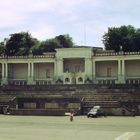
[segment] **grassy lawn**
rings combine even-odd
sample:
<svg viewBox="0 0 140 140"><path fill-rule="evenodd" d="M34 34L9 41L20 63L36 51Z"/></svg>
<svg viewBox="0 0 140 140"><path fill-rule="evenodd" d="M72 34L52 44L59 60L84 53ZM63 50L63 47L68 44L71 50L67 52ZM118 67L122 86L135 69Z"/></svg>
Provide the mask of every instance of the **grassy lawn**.
<svg viewBox="0 0 140 140"><path fill-rule="evenodd" d="M98 118L94 119L88 118L85 116L76 116L75 115L73 123L69 121L69 116L58 117L40 116L16 116L0 115L0 140L140 140L140 117L114 117Z"/></svg>

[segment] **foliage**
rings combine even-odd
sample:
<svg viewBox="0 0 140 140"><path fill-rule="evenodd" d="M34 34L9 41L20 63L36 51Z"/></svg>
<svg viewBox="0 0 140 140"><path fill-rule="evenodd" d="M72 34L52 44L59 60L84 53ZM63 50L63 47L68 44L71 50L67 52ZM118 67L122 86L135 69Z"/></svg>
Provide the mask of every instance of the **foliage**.
<svg viewBox="0 0 140 140"><path fill-rule="evenodd" d="M55 50L55 48L62 48L63 46L57 41L59 40L53 39L49 39L45 41L42 41L40 44L40 48L42 51L43 52L54 52Z"/></svg>
<svg viewBox="0 0 140 140"><path fill-rule="evenodd" d="M34 55L41 55L45 52L55 52L55 49L58 48L69 48L74 47L74 44L71 37L67 34L65 35L61 35L55 37L55 38L44 40L46 41L39 41L35 38L34 38L27 32L18 32L20 33L15 33L10 35L10 38L9 38L5 40L6 44L5 46L3 42L0 43L0 54L9 55L7 56L22 55L29 55L31 52Z"/></svg>
<svg viewBox="0 0 140 140"><path fill-rule="evenodd" d="M60 35L55 37L55 40L56 38L63 47L64 48L70 48L74 47L74 44L72 38L67 34L65 35Z"/></svg>
<svg viewBox="0 0 140 140"><path fill-rule="evenodd" d="M0 55L3 55L5 50L4 42L0 42Z"/></svg>
<svg viewBox="0 0 140 140"><path fill-rule="evenodd" d="M43 53L40 47L40 42L39 41L33 46L32 47L30 51L31 54L31 51L33 55L42 55Z"/></svg>
<svg viewBox="0 0 140 140"><path fill-rule="evenodd" d="M108 50L115 50L116 52L120 51L120 50L122 46L122 51L127 51L125 52L132 51L140 51L140 29L135 29L133 26L129 25L128 26L114 27L112 27L108 28L108 32L103 35L103 42L105 46L105 49Z"/></svg>
<svg viewBox="0 0 140 140"><path fill-rule="evenodd" d="M33 47L38 42L37 39L33 38L28 32L21 32L19 33L15 33L10 35L10 37L7 42L6 45L6 55L12 56L15 55L28 55L30 52L31 47Z"/></svg>
<svg viewBox="0 0 140 140"><path fill-rule="evenodd" d="M55 52L55 49L58 48L69 48L74 46L73 41L72 43L72 38L68 35L58 35L60 36L56 36L55 38L45 40L45 41L40 42L40 44L36 46L33 50L33 54L35 55L42 54L45 52Z"/></svg>

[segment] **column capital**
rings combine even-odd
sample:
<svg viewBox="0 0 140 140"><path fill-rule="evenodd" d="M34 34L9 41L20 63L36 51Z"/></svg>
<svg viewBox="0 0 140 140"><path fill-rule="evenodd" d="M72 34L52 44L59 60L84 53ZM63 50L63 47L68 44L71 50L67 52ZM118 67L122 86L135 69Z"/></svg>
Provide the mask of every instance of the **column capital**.
<svg viewBox="0 0 140 140"><path fill-rule="evenodd" d="M57 58L56 61L63 61L63 58Z"/></svg>
<svg viewBox="0 0 140 140"><path fill-rule="evenodd" d="M85 58L85 61L89 61L93 58Z"/></svg>

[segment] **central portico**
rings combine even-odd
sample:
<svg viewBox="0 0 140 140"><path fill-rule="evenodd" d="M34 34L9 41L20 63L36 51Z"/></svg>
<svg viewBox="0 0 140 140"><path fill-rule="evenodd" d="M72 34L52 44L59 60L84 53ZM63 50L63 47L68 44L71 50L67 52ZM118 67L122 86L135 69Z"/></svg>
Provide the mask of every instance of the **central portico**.
<svg viewBox="0 0 140 140"><path fill-rule="evenodd" d="M59 78L64 81L62 82L65 84L84 84L84 83L86 79L92 80L92 48L81 48L79 51L79 48L69 48L65 49L56 49L57 53L56 54L57 62L56 60L57 74L56 76L59 80Z"/></svg>

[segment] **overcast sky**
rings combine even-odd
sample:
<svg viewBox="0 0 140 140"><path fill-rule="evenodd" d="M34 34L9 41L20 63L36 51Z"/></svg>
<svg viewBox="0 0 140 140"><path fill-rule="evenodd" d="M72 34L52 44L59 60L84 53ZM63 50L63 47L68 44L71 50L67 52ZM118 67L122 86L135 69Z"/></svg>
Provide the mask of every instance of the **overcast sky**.
<svg viewBox="0 0 140 140"><path fill-rule="evenodd" d="M114 27L124 25L131 25L137 28L140 28L140 0L0 0L0 41L3 41L3 39L9 37L10 34L23 31L29 31L32 35L32 36L37 38L41 40L49 39L61 34L68 34L72 37L75 44L80 45L88 45L92 46L103 47L102 40L103 33L107 31L108 27Z"/></svg>

